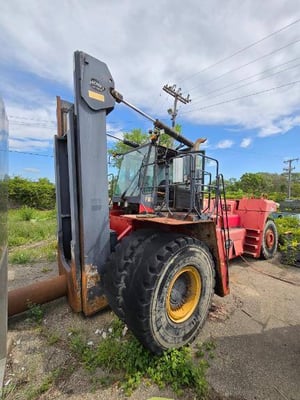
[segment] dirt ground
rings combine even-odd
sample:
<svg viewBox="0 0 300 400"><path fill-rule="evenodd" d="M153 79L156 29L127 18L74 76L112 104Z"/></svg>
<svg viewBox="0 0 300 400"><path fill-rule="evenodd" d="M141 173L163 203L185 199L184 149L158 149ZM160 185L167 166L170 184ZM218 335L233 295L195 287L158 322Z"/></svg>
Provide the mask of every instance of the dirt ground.
<svg viewBox="0 0 300 400"><path fill-rule="evenodd" d="M282 266L276 258L270 262L240 259L233 262L230 269L231 285L231 294L223 299L216 297L208 319L195 343L213 339L216 345L215 355L210 364L208 379L211 389L210 398L217 400L287 400L300 400L300 343L299 339L300 317L300 269ZM105 388L99 384L104 372L100 370L93 376L77 362L67 344L74 331L81 331L85 333L86 339L93 347L106 332L115 315L108 309L89 319L72 312L64 297L43 306L45 313L41 323L37 324L25 313L9 319L8 341L9 351L4 382L4 398L8 400L39 399L77 400L102 399L122 399L126 396L117 384ZM22 286L57 274L56 262L40 265L9 265L9 289ZM148 399L155 396L177 399L192 400L193 396L187 392L178 398L170 389L161 390L156 386L144 383L131 396L132 400ZM53 378L47 391L35 397L37 388L47 384L47 378L50 374Z"/></svg>

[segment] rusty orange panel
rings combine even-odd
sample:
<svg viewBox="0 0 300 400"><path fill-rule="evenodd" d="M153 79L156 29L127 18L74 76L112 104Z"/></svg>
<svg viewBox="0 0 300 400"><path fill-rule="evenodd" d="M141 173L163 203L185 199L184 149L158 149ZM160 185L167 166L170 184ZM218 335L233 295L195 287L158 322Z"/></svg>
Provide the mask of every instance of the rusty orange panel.
<svg viewBox="0 0 300 400"><path fill-rule="evenodd" d="M84 314L87 316L91 315L99 311L108 306L108 303L100 283L101 279L96 266L90 265L85 265L82 271L82 306Z"/></svg>
<svg viewBox="0 0 300 400"><path fill-rule="evenodd" d="M157 223L167 225L176 225L174 226L192 224L198 224L202 222L198 220L195 221L187 219L183 220L184 219L178 219L167 217L162 217L154 215L153 216L133 215L127 215L127 214L122 217L133 220L146 222Z"/></svg>
<svg viewBox="0 0 300 400"><path fill-rule="evenodd" d="M58 260L59 274L65 276L67 281L67 294L68 302L73 311L78 312L82 311L81 292L81 283L77 282L76 271L75 263L71 261L70 266L67 262L60 249L58 249Z"/></svg>

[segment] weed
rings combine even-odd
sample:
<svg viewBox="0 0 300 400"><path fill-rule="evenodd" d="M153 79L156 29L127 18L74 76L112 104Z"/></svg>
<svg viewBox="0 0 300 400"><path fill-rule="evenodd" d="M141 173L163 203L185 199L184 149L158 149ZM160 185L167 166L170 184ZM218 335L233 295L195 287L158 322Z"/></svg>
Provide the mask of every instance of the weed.
<svg viewBox="0 0 300 400"><path fill-rule="evenodd" d="M50 386L51 387L53 380L53 378L52 373L51 375L45 378L44 379L38 389L38 393L40 394L44 393L49 390Z"/></svg>
<svg viewBox="0 0 300 400"><path fill-rule="evenodd" d="M208 342L200 343L196 344L196 349L195 356L198 358L202 358L206 356L206 358L213 359L214 357L214 351L216 347L216 346L215 342L211 341L206 341Z"/></svg>
<svg viewBox="0 0 300 400"><path fill-rule="evenodd" d="M92 376L91 379L91 384L92 386L91 391L94 392L96 391L98 387L100 387L104 388L108 387L114 383L114 377L113 377L108 374L107 375L99 377Z"/></svg>
<svg viewBox="0 0 300 400"><path fill-rule="evenodd" d="M195 356L198 358L203 358L205 356L205 352L203 348L202 344L197 343L196 345L196 349Z"/></svg>
<svg viewBox="0 0 300 400"><path fill-rule="evenodd" d="M56 260L57 252L57 244L56 240L50 243L46 246L44 248L45 253L45 257L46 261L51 262L55 261Z"/></svg>
<svg viewBox="0 0 300 400"><path fill-rule="evenodd" d="M207 341L209 342L205 342L203 345L206 351L212 351L216 349L216 344L212 341Z"/></svg>
<svg viewBox="0 0 300 400"><path fill-rule="evenodd" d="M53 268L46 267L46 266L42 268L41 271L41 272L46 274L47 273L53 270L51 269Z"/></svg>
<svg viewBox="0 0 300 400"><path fill-rule="evenodd" d="M0 388L0 400L4 400L5 399L11 395L15 392L17 386L16 383L15 383L9 382L11 383L5 384L7 385L3 387L2 392Z"/></svg>
<svg viewBox="0 0 300 400"><path fill-rule="evenodd" d="M9 256L8 259L9 263L16 264L27 264L31 262L33 260L30 253L28 251L20 250L19 251L11 252L9 252Z"/></svg>
<svg viewBox="0 0 300 400"><path fill-rule="evenodd" d="M117 338L121 338L124 328L124 324L120 319L116 318L112 321L110 328L112 329L111 336Z"/></svg>
<svg viewBox="0 0 300 400"><path fill-rule="evenodd" d="M207 393L208 386L205 375L208 364L206 360L202 359L195 363L192 357L191 349L187 346L179 349L171 349L166 351L160 356L154 355L144 348L137 339L130 334L122 338L122 333L124 326L120 320L114 320L109 330L110 334L97 345L96 348L91 349L87 344L80 332L75 332L71 334L70 347L73 352L90 372L94 373L99 367L107 371L111 378L116 374L118 374L116 381L120 380L121 374L121 385L126 395L130 395L135 388L137 388L143 379L147 379L161 387L169 385L179 396L186 387L194 391L195 396L200 399ZM208 345L209 351L213 345Z"/></svg>
<svg viewBox="0 0 300 400"><path fill-rule="evenodd" d="M29 221L33 219L35 215L35 209L27 206L22 206L19 211L20 215L22 221Z"/></svg>
<svg viewBox="0 0 300 400"><path fill-rule="evenodd" d="M213 359L214 357L214 351L216 347L216 346L215 342L211 341L208 341L203 344L205 351L206 351L209 358L209 359Z"/></svg>
<svg viewBox="0 0 300 400"><path fill-rule="evenodd" d="M41 305L28 302L28 309L27 314L30 321L38 324L42 324L41 323L44 317L44 311Z"/></svg>
<svg viewBox="0 0 300 400"><path fill-rule="evenodd" d="M84 361L86 357L87 353L89 358L90 355L89 352L93 350L87 345L87 342L83 336L83 333L79 330L75 329L71 329L68 334L70 338L69 342L69 346L72 352L80 359Z"/></svg>
<svg viewBox="0 0 300 400"><path fill-rule="evenodd" d="M54 333L49 333L47 336L47 341L49 345L54 345L56 343L60 340L60 336L58 334Z"/></svg>
<svg viewBox="0 0 300 400"><path fill-rule="evenodd" d="M208 388L208 387L205 377L205 373L208 366L207 362L202 359L196 365L193 361L190 347L182 347L184 348L167 350L155 363L155 368L151 368L149 376L160 388L167 384L171 386L175 393L180 395L185 387L192 387L200 399L205 394Z"/></svg>
<svg viewBox="0 0 300 400"><path fill-rule="evenodd" d="M62 367L58 367L54 369L51 372L51 377L52 381L56 381L63 375L66 370Z"/></svg>
<svg viewBox="0 0 300 400"><path fill-rule="evenodd" d="M28 388L24 394L26 396L26 400L35 400L39 399L42 394L48 391L51 387L54 379L53 378L52 374L51 374L47 376L46 376L38 387L36 387L32 385Z"/></svg>

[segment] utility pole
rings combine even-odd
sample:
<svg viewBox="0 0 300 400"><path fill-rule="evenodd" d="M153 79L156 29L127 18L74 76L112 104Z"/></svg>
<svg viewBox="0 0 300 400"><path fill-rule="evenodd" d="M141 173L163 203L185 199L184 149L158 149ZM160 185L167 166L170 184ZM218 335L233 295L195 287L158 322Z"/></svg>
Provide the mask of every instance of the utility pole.
<svg viewBox="0 0 300 400"><path fill-rule="evenodd" d="M283 162L289 165L288 166L287 168L284 168L284 172L285 170L288 174L288 200L290 200L291 194L291 173L295 168L296 167L292 167L292 163L299 160L299 158L293 158L295 159L290 159Z"/></svg>
<svg viewBox="0 0 300 400"><path fill-rule="evenodd" d="M164 84L163 90L169 94L174 97L174 102L173 109L169 109L168 112L171 116L172 126L173 129L175 127L175 123L177 114L178 113L177 106L178 101L182 102L184 104L191 102L190 95L188 94L186 98L182 96L181 87L176 90L176 86L175 84L171 86L166 84L165 86Z"/></svg>

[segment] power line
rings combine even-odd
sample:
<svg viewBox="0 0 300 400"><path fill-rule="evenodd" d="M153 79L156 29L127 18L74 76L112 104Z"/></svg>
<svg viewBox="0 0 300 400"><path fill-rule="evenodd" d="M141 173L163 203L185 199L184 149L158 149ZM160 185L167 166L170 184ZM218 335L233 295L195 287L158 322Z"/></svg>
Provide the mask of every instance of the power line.
<svg viewBox="0 0 300 400"><path fill-rule="evenodd" d="M208 92L207 93L200 96L201 97L205 98L210 94L221 91L224 89L229 88L236 85L241 82L251 79L257 76L261 75L278 67L288 64L297 60L300 59L300 57L296 57L296 58L289 60L283 63L278 64L270 68L264 70L260 72L238 80L234 82ZM195 102L192 103L195 104Z"/></svg>
<svg viewBox="0 0 300 400"><path fill-rule="evenodd" d="M232 92L239 89L253 84L266 79L270 79L269 78L286 71L297 67L300 66L300 64L296 64L296 65L284 69L280 71L275 72L272 74L260 78L248 83L241 85L229 90L219 94L218 95L206 98L205 101L214 99L215 98L219 97ZM205 100L200 100L198 101L193 103L193 105L196 104L198 104L204 101Z"/></svg>
<svg viewBox="0 0 300 400"><path fill-rule="evenodd" d="M10 121L9 125L12 126L24 126L28 127L45 128L54 130L56 127L52 125L44 123L36 123L24 122L14 121Z"/></svg>
<svg viewBox="0 0 300 400"><path fill-rule="evenodd" d="M8 150L8 152L12 153L16 153L30 155L44 157L48 157L52 158L54 157L53 155L49 155L37 153L29 152L14 150Z"/></svg>
<svg viewBox="0 0 300 400"><path fill-rule="evenodd" d="M53 120L47 120L35 118L29 118L24 116L8 115L9 119L14 119L21 120L20 122L16 121L13 121L9 120L10 123L22 125L35 126L39 126L36 124L26 123L22 120L29 121L33 121L40 122L49 123L49 127L52 127L52 123L55 127L57 122ZM130 124L135 123L137 122L134 120L125 120L127 121L122 121L122 123L126 123ZM109 121L108 119L108 124L120 124L120 121Z"/></svg>
<svg viewBox="0 0 300 400"><path fill-rule="evenodd" d="M300 17L292 22L271 33L264 37L240 49L236 51L230 55L223 58L219 60L214 63L209 65L196 73L188 77L183 79L182 82L192 78L197 75L206 71L209 69L213 68L215 66L220 64L249 49L262 42L279 33L286 29L287 29L296 24L300 22Z"/></svg>
<svg viewBox="0 0 300 400"><path fill-rule="evenodd" d="M44 157L49 157L53 158L54 157L53 155L36 153L32 152L28 152L15 150L9 150L7 151L11 153L15 153L29 155ZM119 139L118 137L111 135L107 133L106 135L117 140L124 142L124 139ZM8 150L4 150L0 149L0 151L6 151Z"/></svg>
<svg viewBox="0 0 300 400"><path fill-rule="evenodd" d="M198 108L189 110L181 113L184 114L190 113L194 111L200 111L214 107L220 105L232 102L246 98L265 93L278 89L290 86L293 86L299 83L300 83L300 80L296 80L298 81L291 82L278 86L267 89L238 97L231 99L225 100L221 102Z"/></svg>
<svg viewBox="0 0 300 400"><path fill-rule="evenodd" d="M56 124L56 121L54 120L48 120L36 118L30 117L20 116L12 115L8 115L8 118L16 119L20 120L19 119L23 120L34 121L50 123Z"/></svg>
<svg viewBox="0 0 300 400"><path fill-rule="evenodd" d="M5 152L14 153L30 155L44 157L49 157L53 158L54 157L53 155L49 155L37 153L21 151L16 150L12 150L0 149L0 151Z"/></svg>
<svg viewBox="0 0 300 400"><path fill-rule="evenodd" d="M205 85L207 85L207 84L215 81L233 72L235 72L258 61L269 56L274 54L282 50L295 44L300 42L300 39L298 39L294 41L289 43L286 45L274 50L269 53L263 55L251 61L239 66L224 73L214 78L207 81L206 81ZM201 85L202 84L195 86L188 91L190 91L194 90L200 87Z"/></svg>

